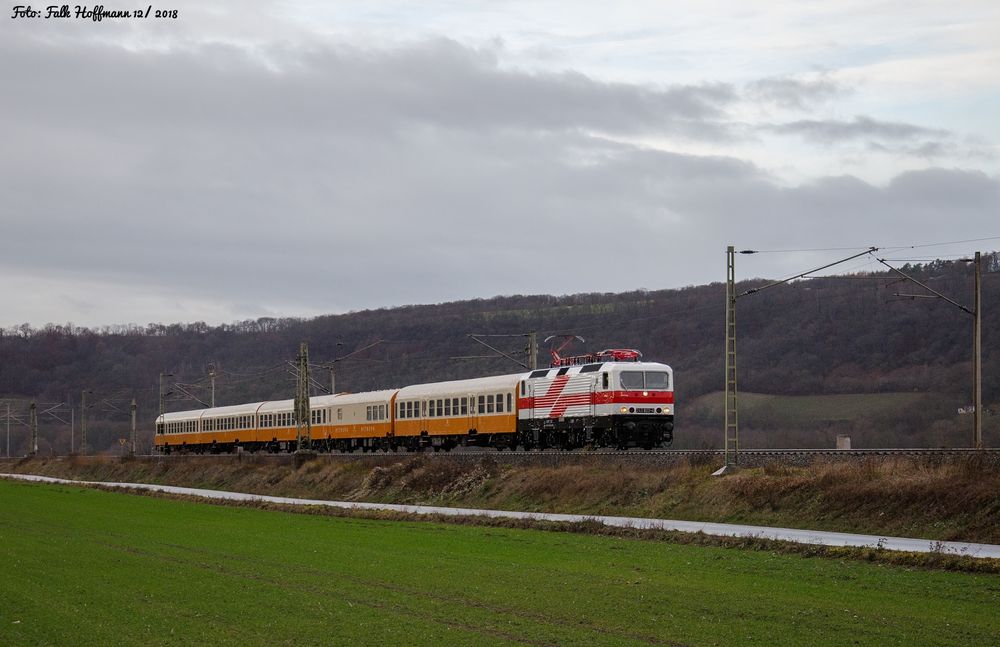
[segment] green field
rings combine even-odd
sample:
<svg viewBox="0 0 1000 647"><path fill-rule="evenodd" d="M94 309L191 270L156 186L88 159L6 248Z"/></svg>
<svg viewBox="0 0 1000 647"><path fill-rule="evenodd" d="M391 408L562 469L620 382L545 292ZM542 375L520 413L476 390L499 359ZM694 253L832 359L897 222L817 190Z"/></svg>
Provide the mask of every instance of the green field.
<svg viewBox="0 0 1000 647"><path fill-rule="evenodd" d="M758 644L827 645L1000 644L1000 576L915 570L858 562L543 531L325 517L203 504L60 486L0 482L0 644L478 644L513 642L536 644Z"/></svg>
<svg viewBox="0 0 1000 647"><path fill-rule="evenodd" d="M914 393L884 393L816 395L778 395L744 392L739 394L739 402L741 418L792 427L813 425L819 423L846 422L873 415L892 416L913 407L927 406L928 401L938 401L938 394ZM700 416L719 418L723 416L724 397L720 391L697 397L689 407Z"/></svg>

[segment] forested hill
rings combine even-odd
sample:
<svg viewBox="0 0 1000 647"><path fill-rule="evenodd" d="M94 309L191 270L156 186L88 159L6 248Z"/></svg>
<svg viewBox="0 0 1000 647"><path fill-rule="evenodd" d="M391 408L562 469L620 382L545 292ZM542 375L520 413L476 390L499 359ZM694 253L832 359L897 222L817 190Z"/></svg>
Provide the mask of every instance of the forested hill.
<svg viewBox="0 0 1000 647"><path fill-rule="evenodd" d="M0 331L0 398L24 398L78 404L83 389L92 390L91 402L107 402L90 413L115 427L126 420L114 410L134 395L138 399L143 427L149 429L156 410L159 373L167 372L168 411L202 406L194 399L182 399L183 391L208 402L208 366L216 366L216 402L220 405L293 396L294 381L288 362L295 358L300 340L308 342L311 362L322 364L382 339L376 346L336 363L337 391L356 391L522 370L516 363L498 356L467 359L492 353L471 339L468 334L516 335L536 330L539 341L539 366L548 364L546 336L571 332L586 338L567 353L618 347L638 348L648 360L667 362L675 368L678 402L687 402L723 387L724 287L722 283L669 290L563 296L509 296L432 305L408 306L317 317L309 320L263 318L214 327L202 323L112 326L96 330L54 324L37 330L25 325ZM964 403L971 388L972 316L939 299L897 299L893 293L922 294L923 289L885 273L797 281L739 299L737 312L740 386L743 391L779 394L827 394L914 391L953 395L949 402ZM1000 318L994 311L1000 303L1000 258L994 253L984 259L983 298L984 401L995 410L1000 397ZM902 268L908 274L971 308L973 303L973 274L967 263L941 261ZM526 362L524 337L492 337L485 341ZM315 367L314 380L329 387L329 371ZM767 280L740 282L738 291L765 284Z"/></svg>

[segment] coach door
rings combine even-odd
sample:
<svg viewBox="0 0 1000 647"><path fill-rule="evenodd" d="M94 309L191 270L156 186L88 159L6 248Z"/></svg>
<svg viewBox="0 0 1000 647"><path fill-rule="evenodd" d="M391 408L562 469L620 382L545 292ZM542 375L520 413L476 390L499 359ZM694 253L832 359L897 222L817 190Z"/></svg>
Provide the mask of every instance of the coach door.
<svg viewBox="0 0 1000 647"><path fill-rule="evenodd" d="M468 430L478 430L479 423L477 396L470 393L468 396Z"/></svg>

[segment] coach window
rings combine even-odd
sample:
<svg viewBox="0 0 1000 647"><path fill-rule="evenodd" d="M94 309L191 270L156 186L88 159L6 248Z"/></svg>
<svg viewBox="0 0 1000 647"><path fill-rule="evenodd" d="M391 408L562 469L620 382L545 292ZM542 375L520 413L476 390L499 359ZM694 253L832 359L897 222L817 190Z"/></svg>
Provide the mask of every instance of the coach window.
<svg viewBox="0 0 1000 647"><path fill-rule="evenodd" d="M444 401L444 416L451 416L452 412L451 399L447 397Z"/></svg>
<svg viewBox="0 0 1000 647"><path fill-rule="evenodd" d="M497 413L501 413L504 411L503 404L503 394L499 392L496 396L497 406Z"/></svg>
<svg viewBox="0 0 1000 647"><path fill-rule="evenodd" d="M485 396L480 395L478 398L478 405L477 409L479 414L483 414L486 412L485 403Z"/></svg>
<svg viewBox="0 0 1000 647"><path fill-rule="evenodd" d="M468 397L461 397L461 415L468 415Z"/></svg>
<svg viewBox="0 0 1000 647"><path fill-rule="evenodd" d="M443 417L444 413L443 404L443 400L439 399L437 401L437 416L439 417Z"/></svg>
<svg viewBox="0 0 1000 647"><path fill-rule="evenodd" d="M494 411L494 394L490 394L486 396L486 413L491 415Z"/></svg>
<svg viewBox="0 0 1000 647"><path fill-rule="evenodd" d="M512 402L512 394L507 392L506 397L507 405L507 409L508 413L513 411Z"/></svg>
<svg viewBox="0 0 1000 647"><path fill-rule="evenodd" d="M371 406L367 406L366 409L366 420L370 421L372 417L371 408Z"/></svg>

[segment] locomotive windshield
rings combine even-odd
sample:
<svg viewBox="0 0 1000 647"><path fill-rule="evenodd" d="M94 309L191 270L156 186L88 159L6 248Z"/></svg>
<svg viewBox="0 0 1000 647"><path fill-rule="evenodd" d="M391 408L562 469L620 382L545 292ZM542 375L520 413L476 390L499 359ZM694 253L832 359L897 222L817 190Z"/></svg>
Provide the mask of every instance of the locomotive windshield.
<svg viewBox="0 0 1000 647"><path fill-rule="evenodd" d="M620 379L622 388L626 390L668 390L671 388L669 374L664 371L622 371Z"/></svg>

